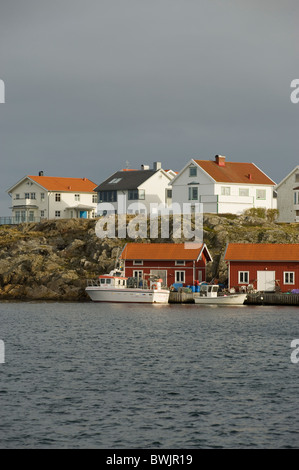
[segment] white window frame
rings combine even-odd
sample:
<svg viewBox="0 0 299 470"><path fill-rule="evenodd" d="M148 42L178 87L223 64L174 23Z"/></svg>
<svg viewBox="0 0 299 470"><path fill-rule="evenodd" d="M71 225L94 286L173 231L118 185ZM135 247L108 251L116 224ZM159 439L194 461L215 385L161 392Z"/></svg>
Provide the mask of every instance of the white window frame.
<svg viewBox="0 0 299 470"><path fill-rule="evenodd" d="M175 271L175 282L178 283L185 283L186 276L186 272L184 271ZM176 279L178 278L178 274L180 279L181 280ZM183 280L181 279L183 276Z"/></svg>
<svg viewBox="0 0 299 470"><path fill-rule="evenodd" d="M238 284L249 284L249 271L238 271ZM247 280L248 281L244 280L244 276L245 274L245 279L247 278Z"/></svg>
<svg viewBox="0 0 299 470"><path fill-rule="evenodd" d="M80 194L74 194L74 199L76 202L80 202Z"/></svg>
<svg viewBox="0 0 299 470"><path fill-rule="evenodd" d="M143 279L143 270L133 270L133 277L136 277L139 281L139 279Z"/></svg>
<svg viewBox="0 0 299 470"><path fill-rule="evenodd" d="M256 189L256 199L259 200L266 200L266 189ZM263 196L262 196L258 194L263 193Z"/></svg>
<svg viewBox="0 0 299 470"><path fill-rule="evenodd" d="M55 193L55 202L61 202L61 193Z"/></svg>
<svg viewBox="0 0 299 470"><path fill-rule="evenodd" d="M293 271L285 271L284 273L283 271L284 280L284 284L287 285L294 285L295 283L295 272ZM291 278L292 276L292 281L294 282L291 282Z"/></svg>
<svg viewBox="0 0 299 470"><path fill-rule="evenodd" d="M143 260L133 260L133 265L136 266L143 266Z"/></svg>
<svg viewBox="0 0 299 470"><path fill-rule="evenodd" d="M55 213L55 217L60 218L61 216L61 211L60 210L56 210Z"/></svg>
<svg viewBox="0 0 299 470"><path fill-rule="evenodd" d="M221 189L221 195L224 196L230 196L231 194L231 187L229 186L222 186Z"/></svg>
<svg viewBox="0 0 299 470"><path fill-rule="evenodd" d="M175 263L176 266L185 266L185 264L186 264L184 260L176 260Z"/></svg>
<svg viewBox="0 0 299 470"><path fill-rule="evenodd" d="M249 188L241 187L239 189L239 196L242 197L249 197ZM246 194L242 194L242 192L244 193Z"/></svg>

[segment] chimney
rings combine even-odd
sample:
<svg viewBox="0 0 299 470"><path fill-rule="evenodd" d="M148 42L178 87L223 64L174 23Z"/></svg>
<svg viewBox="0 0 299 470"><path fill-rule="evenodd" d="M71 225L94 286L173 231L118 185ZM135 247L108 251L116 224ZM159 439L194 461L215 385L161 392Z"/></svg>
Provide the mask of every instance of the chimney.
<svg viewBox="0 0 299 470"><path fill-rule="evenodd" d="M141 170L149 170L149 165L142 164L141 166Z"/></svg>
<svg viewBox="0 0 299 470"><path fill-rule="evenodd" d="M252 174L250 172L248 175L248 178L251 182L252 178Z"/></svg>
<svg viewBox="0 0 299 470"><path fill-rule="evenodd" d="M39 176L44 176L44 172L43 171L39 171Z"/></svg>
<svg viewBox="0 0 299 470"><path fill-rule="evenodd" d="M156 171L162 168L162 166L161 162L153 162L153 169Z"/></svg>
<svg viewBox="0 0 299 470"><path fill-rule="evenodd" d="M227 157L220 155L216 155L215 157L215 161L218 166L224 167L225 165L225 158Z"/></svg>

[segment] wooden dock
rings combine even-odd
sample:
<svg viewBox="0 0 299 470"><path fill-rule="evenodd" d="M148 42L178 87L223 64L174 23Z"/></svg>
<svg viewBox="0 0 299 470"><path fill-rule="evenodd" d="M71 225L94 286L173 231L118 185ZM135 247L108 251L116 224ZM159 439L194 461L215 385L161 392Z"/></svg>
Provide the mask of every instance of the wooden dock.
<svg viewBox="0 0 299 470"><path fill-rule="evenodd" d="M299 294L275 293L258 293L254 294L248 294L245 304L250 305L282 305L299 306Z"/></svg>
<svg viewBox="0 0 299 470"><path fill-rule="evenodd" d="M260 293L248 294L247 298L244 303L247 305L275 305L288 306L286 305L295 306L299 306L299 294L275 293ZM169 303L174 304L191 304L195 303L194 298L194 292L181 292L170 292L169 299Z"/></svg>
<svg viewBox="0 0 299 470"><path fill-rule="evenodd" d="M184 292L170 292L169 299L169 303L184 303L182 304L191 303L195 303L194 300L194 296L192 292L188 293Z"/></svg>

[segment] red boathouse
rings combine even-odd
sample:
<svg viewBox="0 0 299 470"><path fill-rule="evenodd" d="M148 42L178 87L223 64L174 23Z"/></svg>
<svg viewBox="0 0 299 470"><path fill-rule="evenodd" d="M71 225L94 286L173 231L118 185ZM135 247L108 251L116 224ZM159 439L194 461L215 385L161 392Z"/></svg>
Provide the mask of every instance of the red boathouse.
<svg viewBox="0 0 299 470"><path fill-rule="evenodd" d="M206 263L213 260L205 244L187 243L127 243L124 248L119 258L123 260L125 273L125 277L136 277L140 279L148 280L152 276L157 276L162 279L163 285L169 287L176 283L181 283L183 286L194 285L197 281L201 282L206 280Z"/></svg>
<svg viewBox="0 0 299 470"><path fill-rule="evenodd" d="M239 288L251 284L256 290L274 292L278 288L282 292L288 292L299 288L299 244L262 244L240 243L230 243L227 247L224 259L229 265L229 287Z"/></svg>

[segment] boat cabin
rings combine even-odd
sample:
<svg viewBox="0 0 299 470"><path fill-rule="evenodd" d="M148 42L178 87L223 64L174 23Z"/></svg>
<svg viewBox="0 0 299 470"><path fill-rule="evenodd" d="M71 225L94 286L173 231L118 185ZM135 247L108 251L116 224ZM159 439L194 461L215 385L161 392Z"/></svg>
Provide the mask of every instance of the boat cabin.
<svg viewBox="0 0 299 470"><path fill-rule="evenodd" d="M200 290L200 296L208 297L212 298L213 297L217 297L218 295L218 293L219 285L201 285Z"/></svg>
<svg viewBox="0 0 299 470"><path fill-rule="evenodd" d="M120 276L100 275L98 279L98 285L103 288L126 288L127 286L127 278Z"/></svg>

